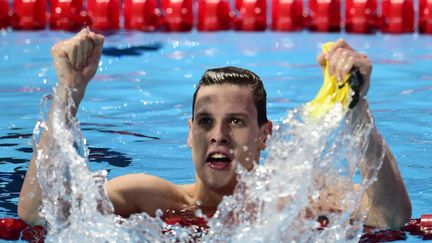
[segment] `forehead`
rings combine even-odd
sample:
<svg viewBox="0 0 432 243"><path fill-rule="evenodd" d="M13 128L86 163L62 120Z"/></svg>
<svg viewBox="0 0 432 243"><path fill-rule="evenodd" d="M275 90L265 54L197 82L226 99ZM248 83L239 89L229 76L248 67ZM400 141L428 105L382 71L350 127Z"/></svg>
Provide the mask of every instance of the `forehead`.
<svg viewBox="0 0 432 243"><path fill-rule="evenodd" d="M201 86L198 91L196 99L195 107L196 113L203 109L213 108L216 109L220 109L224 108L229 109L235 111L252 112L256 112L256 108L253 100L252 93L252 89L250 85L221 84L215 85Z"/></svg>

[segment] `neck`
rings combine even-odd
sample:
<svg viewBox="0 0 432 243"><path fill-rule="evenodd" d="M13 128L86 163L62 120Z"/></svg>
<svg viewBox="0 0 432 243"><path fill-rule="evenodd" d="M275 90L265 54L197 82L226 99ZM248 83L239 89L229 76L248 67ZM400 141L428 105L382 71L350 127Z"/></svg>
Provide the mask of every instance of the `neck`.
<svg viewBox="0 0 432 243"><path fill-rule="evenodd" d="M214 214L219 204L222 200L224 195L230 195L233 193L219 192L218 192L207 187L206 187L198 177L196 177L195 189L194 196L193 200L196 206L202 210L204 214Z"/></svg>

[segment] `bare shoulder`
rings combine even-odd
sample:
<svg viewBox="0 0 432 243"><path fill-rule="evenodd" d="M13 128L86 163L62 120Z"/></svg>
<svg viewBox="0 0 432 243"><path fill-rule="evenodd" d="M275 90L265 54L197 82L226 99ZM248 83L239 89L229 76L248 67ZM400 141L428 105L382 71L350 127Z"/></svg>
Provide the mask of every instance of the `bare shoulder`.
<svg viewBox="0 0 432 243"><path fill-rule="evenodd" d="M127 217L131 214L145 212L154 217L156 209L166 210L169 209L181 209L189 204L190 190L181 185L177 185L159 177L145 174L129 174L112 179L108 182L107 187L108 195L114 206L116 213L125 217Z"/></svg>

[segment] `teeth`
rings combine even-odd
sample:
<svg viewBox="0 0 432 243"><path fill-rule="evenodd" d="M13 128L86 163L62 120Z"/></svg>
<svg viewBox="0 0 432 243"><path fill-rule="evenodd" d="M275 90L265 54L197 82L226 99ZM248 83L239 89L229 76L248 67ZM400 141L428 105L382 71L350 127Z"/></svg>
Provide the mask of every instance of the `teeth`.
<svg viewBox="0 0 432 243"><path fill-rule="evenodd" d="M212 158L217 159L222 159L226 158L226 156L222 154L218 153L214 154L210 157Z"/></svg>

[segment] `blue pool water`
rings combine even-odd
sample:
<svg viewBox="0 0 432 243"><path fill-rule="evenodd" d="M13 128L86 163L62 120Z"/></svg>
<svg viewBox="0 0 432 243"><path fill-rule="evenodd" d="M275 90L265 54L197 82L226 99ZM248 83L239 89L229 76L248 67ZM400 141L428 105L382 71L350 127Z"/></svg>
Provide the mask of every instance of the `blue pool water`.
<svg viewBox="0 0 432 243"><path fill-rule="evenodd" d="M432 212L432 191L430 184L432 177L432 165L428 162L432 154L432 105L432 37L420 35L356 35L301 32L297 33L238 33L234 32L204 33L193 32L183 34L123 32L107 36L101 67L88 89L78 116L90 150L90 168L94 170L109 169L109 178L128 173L143 172L163 177L175 183L191 183L195 178L189 150L186 145L187 120L191 115L191 103L194 86L205 69L220 66L231 65L249 68L262 77L268 92L268 108L270 118L277 122L286 114L286 110L294 108L312 99L321 85L322 73L315 60L323 42L346 38L355 48L368 54L374 64L371 88L368 97L378 128L394 152L413 204L413 218ZM0 217L16 217L17 198L26 168L31 156L31 134L40 110L39 101L43 94L49 93L56 80L49 51L54 42L72 35L64 32L8 32L2 31L0 38Z"/></svg>

